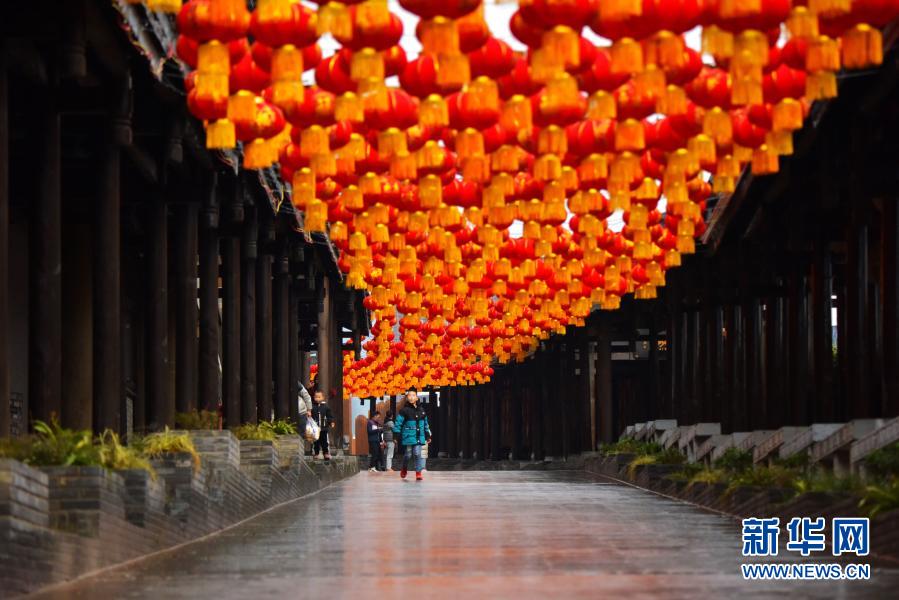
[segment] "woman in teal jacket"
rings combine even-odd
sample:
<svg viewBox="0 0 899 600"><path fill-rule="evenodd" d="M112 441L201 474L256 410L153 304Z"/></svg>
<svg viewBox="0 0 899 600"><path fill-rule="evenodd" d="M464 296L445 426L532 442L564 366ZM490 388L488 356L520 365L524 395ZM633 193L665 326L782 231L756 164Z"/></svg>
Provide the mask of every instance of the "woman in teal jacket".
<svg viewBox="0 0 899 600"><path fill-rule="evenodd" d="M404 452L401 473L401 479L406 477L408 464L411 458L415 458L416 481L423 481L422 472L424 465L424 460L422 456L422 446L430 442L431 436L427 415L423 408L418 405L418 394L411 390L406 393L407 403L399 413L394 425L394 433L399 436L400 442L403 446Z"/></svg>

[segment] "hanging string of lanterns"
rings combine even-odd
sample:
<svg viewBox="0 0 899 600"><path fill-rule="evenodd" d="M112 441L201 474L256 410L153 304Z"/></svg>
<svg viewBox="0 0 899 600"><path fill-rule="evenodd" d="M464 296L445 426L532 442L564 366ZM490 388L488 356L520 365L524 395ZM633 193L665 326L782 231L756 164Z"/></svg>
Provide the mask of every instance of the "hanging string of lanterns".
<svg viewBox="0 0 899 600"><path fill-rule="evenodd" d="M411 60L399 44L404 27L385 0L318 1L316 11L295 0L258 0L251 13L243 0L144 0L150 10L178 12L178 56L193 69L187 79L189 111L205 123L208 148L242 147L245 169L278 165L308 231L327 231L340 252L339 264L350 287L366 291L373 322L362 359L344 354L344 394L365 397L399 392L410 386L470 385L489 381L493 363L524 359L545 337L582 324L593 308L616 309L625 295L650 300L705 229L704 202L713 193L730 193L745 168L758 175L776 173L813 101L835 97L839 70L872 68L882 63L882 28L899 16L899 0L521 0L509 24L512 35L529 49L519 54L489 32L481 0L398 0L401 7L419 17L415 32L423 50ZM342 47L324 59L317 41L329 33ZM688 47L685 34L701 27L701 48ZM583 36L587 28L610 43L598 47ZM301 74L314 69L315 86L303 87ZM622 229L609 227L612 218L623 220Z"/></svg>

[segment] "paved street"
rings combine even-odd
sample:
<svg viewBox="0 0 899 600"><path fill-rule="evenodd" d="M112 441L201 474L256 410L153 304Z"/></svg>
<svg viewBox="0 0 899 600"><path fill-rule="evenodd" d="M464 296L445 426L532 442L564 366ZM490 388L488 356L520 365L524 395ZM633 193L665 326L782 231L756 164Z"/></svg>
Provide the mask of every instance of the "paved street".
<svg viewBox="0 0 899 600"><path fill-rule="evenodd" d="M402 482L396 473L360 474L320 493L282 507L217 536L159 556L40 594L39 598L192 598L239 599L262 598L459 598L462 593L479 598L597 598L620 594L622 598L732 598L737 594L758 597L882 598L892 596L899 585L899 569L875 569L869 582L760 583L743 581L739 574L740 531L737 521L578 472L433 472L424 483Z"/></svg>

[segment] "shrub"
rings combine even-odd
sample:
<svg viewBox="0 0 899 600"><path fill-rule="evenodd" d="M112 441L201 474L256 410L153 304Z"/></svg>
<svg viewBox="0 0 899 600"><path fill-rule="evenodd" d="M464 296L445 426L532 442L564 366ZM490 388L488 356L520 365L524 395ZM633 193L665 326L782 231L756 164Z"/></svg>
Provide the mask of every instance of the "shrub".
<svg viewBox="0 0 899 600"><path fill-rule="evenodd" d="M74 430L62 428L54 417L49 424L42 421L34 421L33 425L34 435L29 437L21 449L27 452L23 462L37 466L85 466L101 464L99 448L95 443L91 432L87 430Z"/></svg>
<svg viewBox="0 0 899 600"><path fill-rule="evenodd" d="M680 469L668 475L667 478L674 481L688 482L698 473L704 470L703 464L697 463L683 463Z"/></svg>
<svg viewBox="0 0 899 600"><path fill-rule="evenodd" d="M654 442L642 442L628 438L623 438L617 442L601 446L600 453L606 456L621 454L629 454L646 455L658 453L662 451L662 447L658 444Z"/></svg>
<svg viewBox="0 0 899 600"><path fill-rule="evenodd" d="M726 481L729 475L725 470L717 468L703 468L691 477L688 483L688 487L691 487L696 484L701 483L713 484L722 483Z"/></svg>
<svg viewBox="0 0 899 600"><path fill-rule="evenodd" d="M627 473L629 478L633 478L635 474L637 467L647 465L656 464L656 456L652 455L643 455L635 458L628 464Z"/></svg>
<svg viewBox="0 0 899 600"><path fill-rule="evenodd" d="M872 518L883 512L887 512L899 508L899 478L894 477L881 484L869 485L865 487L863 496L858 507L865 511L868 516Z"/></svg>
<svg viewBox="0 0 899 600"><path fill-rule="evenodd" d="M232 430L235 436L239 440L273 440L277 438L276 434L272 428L270 423L264 422L260 425L252 424L245 424Z"/></svg>
<svg viewBox="0 0 899 600"><path fill-rule="evenodd" d="M99 452L101 464L106 468L115 470L138 469L147 471L155 481L157 474L147 459L142 456L136 449L122 444L118 435L114 432L107 429L98 439Z"/></svg>
<svg viewBox="0 0 899 600"><path fill-rule="evenodd" d="M865 460L866 468L874 478L887 479L899 476L899 442L893 444L879 449L871 453Z"/></svg>
<svg viewBox="0 0 899 600"><path fill-rule="evenodd" d="M714 467L728 473L734 474L742 472L752 467L753 463L753 453L733 447L732 447L725 450L721 457L714 461Z"/></svg>
<svg viewBox="0 0 899 600"><path fill-rule="evenodd" d="M281 419L271 422L263 422L259 424L260 428L264 428L271 429L272 432L277 435L297 435L298 431L297 428L290 419Z"/></svg>
<svg viewBox="0 0 899 600"><path fill-rule="evenodd" d="M765 466L748 469L741 473L735 474L731 480L728 488L728 492L732 492L735 488L743 486L762 487L792 487L794 482L798 476L796 471L780 465L774 465L769 467Z"/></svg>
<svg viewBox="0 0 899 600"><path fill-rule="evenodd" d="M840 477L835 476L832 472L819 469L815 469L808 473L799 477L793 482L793 486L798 494L809 492L838 493L856 493L861 491L863 487L860 481L856 478L852 476Z"/></svg>
<svg viewBox="0 0 899 600"><path fill-rule="evenodd" d="M200 457L196 450L194 445L189 436L186 432L175 432L166 427L164 431L150 434L134 441L134 447L138 449L143 456L153 459L163 458L167 455L177 453L186 453L191 456L195 470L199 470L200 464Z"/></svg>
<svg viewBox="0 0 899 600"><path fill-rule="evenodd" d="M678 465L684 463L686 459L675 447L652 453L640 454L628 464L628 473L632 478L638 466L655 464L662 465ZM659 447L655 443L654 446Z"/></svg>
<svg viewBox="0 0 899 600"><path fill-rule="evenodd" d="M220 430L220 418L218 412L205 410L195 410L191 412L181 413L176 413L175 418L175 423L178 428L186 430Z"/></svg>

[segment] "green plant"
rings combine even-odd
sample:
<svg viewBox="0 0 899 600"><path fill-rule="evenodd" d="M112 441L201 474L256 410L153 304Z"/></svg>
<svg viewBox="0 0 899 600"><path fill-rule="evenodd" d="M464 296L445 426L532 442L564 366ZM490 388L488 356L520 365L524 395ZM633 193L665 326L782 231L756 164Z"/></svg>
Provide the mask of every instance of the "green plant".
<svg viewBox="0 0 899 600"><path fill-rule="evenodd" d="M696 473L690 478L687 488L700 483L714 484L726 482L728 474L725 470L717 468L704 468Z"/></svg>
<svg viewBox="0 0 899 600"><path fill-rule="evenodd" d="M155 481L157 474L147 459L142 456L135 448L124 445L116 433L107 428L97 439L101 464L106 468L115 470L132 469L146 470Z"/></svg>
<svg viewBox="0 0 899 600"><path fill-rule="evenodd" d="M859 503L859 508L865 511L868 516L872 518L883 512L887 512L899 508L899 478L894 477L881 484L868 485L865 488L863 496Z"/></svg>
<svg viewBox="0 0 899 600"><path fill-rule="evenodd" d="M166 427L164 431L150 434L135 441L133 445L142 455L148 458L161 458L169 454L178 453L186 453L191 456L195 470L199 470L200 464L200 457L188 434L184 432L175 432Z"/></svg>
<svg viewBox="0 0 899 600"><path fill-rule="evenodd" d="M276 435L297 435L298 431L297 428L290 419L279 419L272 422L263 422L259 424L260 428L266 428L271 430Z"/></svg>
<svg viewBox="0 0 899 600"><path fill-rule="evenodd" d="M270 423L263 422L263 424L245 424L233 429L233 433L238 440L273 440L277 438L276 434L272 428Z"/></svg>
<svg viewBox="0 0 899 600"><path fill-rule="evenodd" d="M733 447L732 447L725 450L721 457L714 461L714 467L730 474L740 473L752 467L753 463L753 453Z"/></svg>
<svg viewBox="0 0 899 600"><path fill-rule="evenodd" d="M781 465L774 465L769 467L767 466L755 467L734 475L730 481L728 488L728 493L741 486L764 487L778 487L785 488L792 487L794 481L798 478L798 473L793 469L788 468Z"/></svg>
<svg viewBox="0 0 899 600"><path fill-rule="evenodd" d="M600 453L606 456L621 454L633 454L642 455L655 454L662 451L662 447L658 444L654 442L642 442L628 438L623 438L615 443L604 445L600 448Z"/></svg>
<svg viewBox="0 0 899 600"><path fill-rule="evenodd" d="M205 410L194 411L183 413L176 413L175 418L175 423L178 428L186 430L220 430L220 420L218 412Z"/></svg>
<svg viewBox="0 0 899 600"><path fill-rule="evenodd" d="M678 470L668 475L667 478L673 481L688 482L698 473L704 470L704 466L699 463L683 463Z"/></svg>
<svg viewBox="0 0 899 600"><path fill-rule="evenodd" d="M879 449L871 453L865 460L865 465L868 472L873 476L877 478L884 479L899 476L899 442L893 444Z"/></svg>
<svg viewBox="0 0 899 600"><path fill-rule="evenodd" d="M633 478L635 474L637 467L647 465L656 464L657 457L654 455L642 455L636 457L628 464L627 471L629 478Z"/></svg>
<svg viewBox="0 0 899 600"><path fill-rule="evenodd" d="M676 465L684 463L686 459L676 448L668 448L654 453L640 454L628 464L628 475L632 477L639 466L656 464L661 465Z"/></svg>
<svg viewBox="0 0 899 600"><path fill-rule="evenodd" d="M54 417L49 424L39 420L33 422L34 435L30 439L27 456L23 460L29 464L39 466L78 466L97 465L101 464L99 449L94 443L92 433L88 430L72 430L61 427Z"/></svg>
<svg viewBox="0 0 899 600"><path fill-rule="evenodd" d="M798 494L809 492L838 493L856 493L862 490L863 486L858 478L851 476L841 477L835 476L832 472L816 469L796 478L793 482L793 486Z"/></svg>
<svg viewBox="0 0 899 600"><path fill-rule="evenodd" d="M801 452L784 459L779 458L774 460L774 465L786 468L787 469L806 469L809 465L809 454Z"/></svg>

